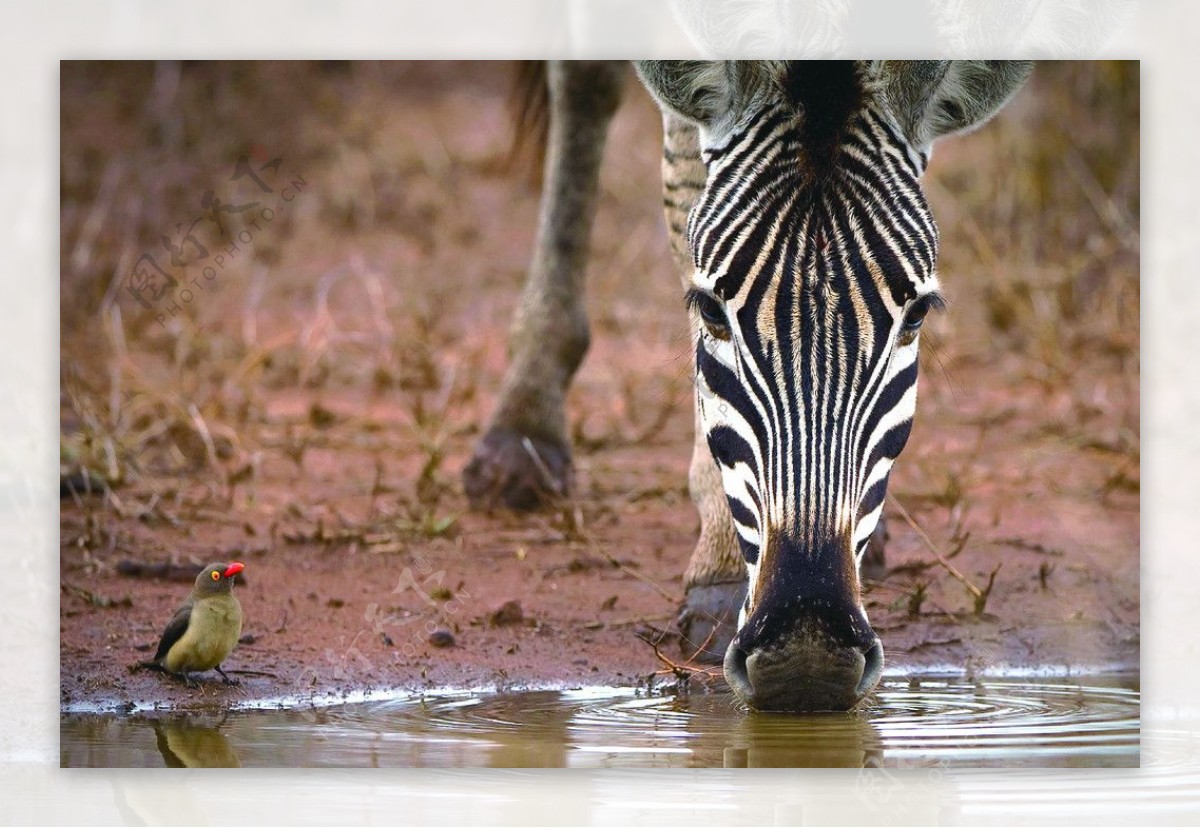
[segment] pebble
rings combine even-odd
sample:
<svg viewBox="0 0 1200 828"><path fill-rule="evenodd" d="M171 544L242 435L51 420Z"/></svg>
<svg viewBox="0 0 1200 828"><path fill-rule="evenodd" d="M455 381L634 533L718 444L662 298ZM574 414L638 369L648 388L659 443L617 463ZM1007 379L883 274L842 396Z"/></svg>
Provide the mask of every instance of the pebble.
<svg viewBox="0 0 1200 828"><path fill-rule="evenodd" d="M452 633L442 628L431 633L428 640L432 646L440 648L451 647L455 645L455 639Z"/></svg>
<svg viewBox="0 0 1200 828"><path fill-rule="evenodd" d="M492 626L503 626L522 623L524 617L523 610L520 603L515 600L509 600L489 615L489 621Z"/></svg>

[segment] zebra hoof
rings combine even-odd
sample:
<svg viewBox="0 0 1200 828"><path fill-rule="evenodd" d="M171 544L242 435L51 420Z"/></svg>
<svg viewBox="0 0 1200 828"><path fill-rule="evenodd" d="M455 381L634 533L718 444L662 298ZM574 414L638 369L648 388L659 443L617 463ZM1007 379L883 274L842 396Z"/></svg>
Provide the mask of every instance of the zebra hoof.
<svg viewBox="0 0 1200 828"><path fill-rule="evenodd" d="M476 446L472 457L463 471L464 490L474 508L490 509L500 507L518 511L529 511L552 503L569 493L571 472L569 449L559 444L539 438L528 437L510 429L493 429L486 434Z"/></svg>
<svg viewBox="0 0 1200 828"><path fill-rule="evenodd" d="M676 623L681 635L680 642L683 653L689 660L704 663L723 663L726 651L737 630L738 614L746 598L747 582L743 580L700 585L689 587Z"/></svg>

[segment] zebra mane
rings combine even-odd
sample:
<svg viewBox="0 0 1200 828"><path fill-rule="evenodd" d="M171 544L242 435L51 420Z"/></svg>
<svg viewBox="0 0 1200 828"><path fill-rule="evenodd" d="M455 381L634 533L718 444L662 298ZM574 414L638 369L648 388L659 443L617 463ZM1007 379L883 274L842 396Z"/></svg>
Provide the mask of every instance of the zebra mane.
<svg viewBox="0 0 1200 828"><path fill-rule="evenodd" d="M851 119L864 106L866 93L860 70L854 61L789 61L780 80L784 92L800 117L799 125L801 140L815 171L832 167L843 136Z"/></svg>

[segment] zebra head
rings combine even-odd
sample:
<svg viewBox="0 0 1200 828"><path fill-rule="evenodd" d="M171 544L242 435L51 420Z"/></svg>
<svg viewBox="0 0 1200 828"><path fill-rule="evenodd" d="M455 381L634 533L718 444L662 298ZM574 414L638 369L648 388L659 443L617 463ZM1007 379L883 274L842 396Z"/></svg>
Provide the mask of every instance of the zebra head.
<svg viewBox="0 0 1200 828"><path fill-rule="evenodd" d="M693 316L698 416L719 471L748 574L748 593L724 661L727 680L741 699L756 709L850 709L877 685L883 666L883 649L863 610L858 572L864 551L881 514L890 468L907 441L915 411L919 331L926 313L943 305L936 274L937 232L919 181L936 138L979 125L997 111L1029 75L1028 62L642 62L638 74L666 111L696 124L707 177L688 217L687 238L695 267L687 297Z"/></svg>

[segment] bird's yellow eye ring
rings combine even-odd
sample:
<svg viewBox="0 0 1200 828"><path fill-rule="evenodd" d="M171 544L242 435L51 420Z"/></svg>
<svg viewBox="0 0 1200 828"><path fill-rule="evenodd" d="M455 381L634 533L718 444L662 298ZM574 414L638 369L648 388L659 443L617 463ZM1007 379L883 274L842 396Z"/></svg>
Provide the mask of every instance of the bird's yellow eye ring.
<svg viewBox="0 0 1200 828"><path fill-rule="evenodd" d="M215 570L210 573L210 577L215 581L219 580L221 576L218 571Z"/></svg>

